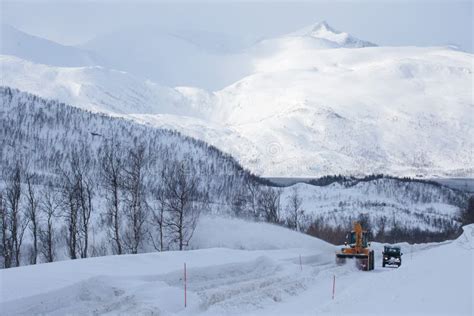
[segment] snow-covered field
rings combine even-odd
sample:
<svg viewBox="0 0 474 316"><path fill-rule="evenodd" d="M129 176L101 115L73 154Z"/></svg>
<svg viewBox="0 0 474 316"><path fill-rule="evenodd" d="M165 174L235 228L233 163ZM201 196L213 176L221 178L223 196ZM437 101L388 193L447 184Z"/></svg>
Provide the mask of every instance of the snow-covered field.
<svg viewBox="0 0 474 316"><path fill-rule="evenodd" d="M410 246L402 243L403 263L399 269L381 267L381 245L374 245L377 261L375 270L371 272L358 271L350 264L338 267L334 262L335 247L314 238L274 226L220 218L206 218L201 230L196 231L193 245L207 248L198 250L103 257L14 268L0 271L1 282L0 307L3 315L67 314L188 315L336 315L340 314L375 315L473 315L473 277L474 225L464 227L464 234L456 240L442 243ZM187 308L184 307L183 263L187 264ZM334 275L336 279L335 299L331 298Z"/></svg>

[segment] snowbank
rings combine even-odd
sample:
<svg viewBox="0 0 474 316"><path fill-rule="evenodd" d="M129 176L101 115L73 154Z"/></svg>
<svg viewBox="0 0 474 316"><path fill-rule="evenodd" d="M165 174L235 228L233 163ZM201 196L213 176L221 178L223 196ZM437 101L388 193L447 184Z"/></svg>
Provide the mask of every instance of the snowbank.
<svg viewBox="0 0 474 316"><path fill-rule="evenodd" d="M273 247L277 250L241 250L217 248L188 251L105 257L61 262L1 270L0 309L3 315L125 314L208 315L380 315L473 315L473 243L474 225L464 227L464 234L457 240L440 244L418 245L412 254L408 254L405 246L402 266L398 269L381 267L381 252L376 248L376 266L373 272L358 271L351 265L337 266L334 262L334 254L324 242L307 240L299 234L271 225L219 218L204 218L196 235L195 245L243 247ZM188 266L188 307L183 307L183 262ZM336 276L336 297L331 299L333 276ZM303 247L298 249L276 249L287 245ZM284 238L291 239L286 245Z"/></svg>

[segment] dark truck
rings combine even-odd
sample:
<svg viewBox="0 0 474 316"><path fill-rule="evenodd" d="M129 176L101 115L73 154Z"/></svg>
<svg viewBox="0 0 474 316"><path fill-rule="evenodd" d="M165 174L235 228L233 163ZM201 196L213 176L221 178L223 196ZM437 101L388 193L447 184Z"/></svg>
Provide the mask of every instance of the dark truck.
<svg viewBox="0 0 474 316"><path fill-rule="evenodd" d="M401 253L401 248L398 246L384 246L384 250L382 254L383 256L383 261L382 266L384 267L387 265L395 265L399 267L400 266L402 262L401 257L404 253Z"/></svg>

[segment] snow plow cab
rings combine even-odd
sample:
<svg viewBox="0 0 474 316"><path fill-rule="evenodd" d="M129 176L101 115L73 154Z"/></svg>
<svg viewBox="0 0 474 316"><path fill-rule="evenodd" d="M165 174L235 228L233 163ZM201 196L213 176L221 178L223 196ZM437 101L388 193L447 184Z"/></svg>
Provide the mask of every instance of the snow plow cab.
<svg viewBox="0 0 474 316"><path fill-rule="evenodd" d="M382 265L384 268L387 264L392 266L396 265L398 267L400 266L402 261L401 257L403 253L401 253L401 248L398 246L384 246L384 250L382 254L383 256L383 261Z"/></svg>
<svg viewBox="0 0 474 316"><path fill-rule="evenodd" d="M369 271L374 269L374 251L369 248L370 244L368 241L368 232L364 230L359 222L354 222L353 229L346 237L345 247L336 253L336 263L340 264L344 264L347 259L355 259L356 265L360 270Z"/></svg>

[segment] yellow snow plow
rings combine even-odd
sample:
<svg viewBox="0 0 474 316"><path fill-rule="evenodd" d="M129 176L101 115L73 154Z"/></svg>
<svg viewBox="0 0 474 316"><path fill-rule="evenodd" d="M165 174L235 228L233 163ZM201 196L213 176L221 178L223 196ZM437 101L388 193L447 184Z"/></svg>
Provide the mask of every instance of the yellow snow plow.
<svg viewBox="0 0 474 316"><path fill-rule="evenodd" d="M361 270L368 271L374 269L374 251L369 248L370 244L368 241L368 232L364 230L359 222L354 222L353 229L346 237L348 239L345 243L345 247L336 253L336 262L339 264L344 264L348 258L351 259L355 259L357 267Z"/></svg>

